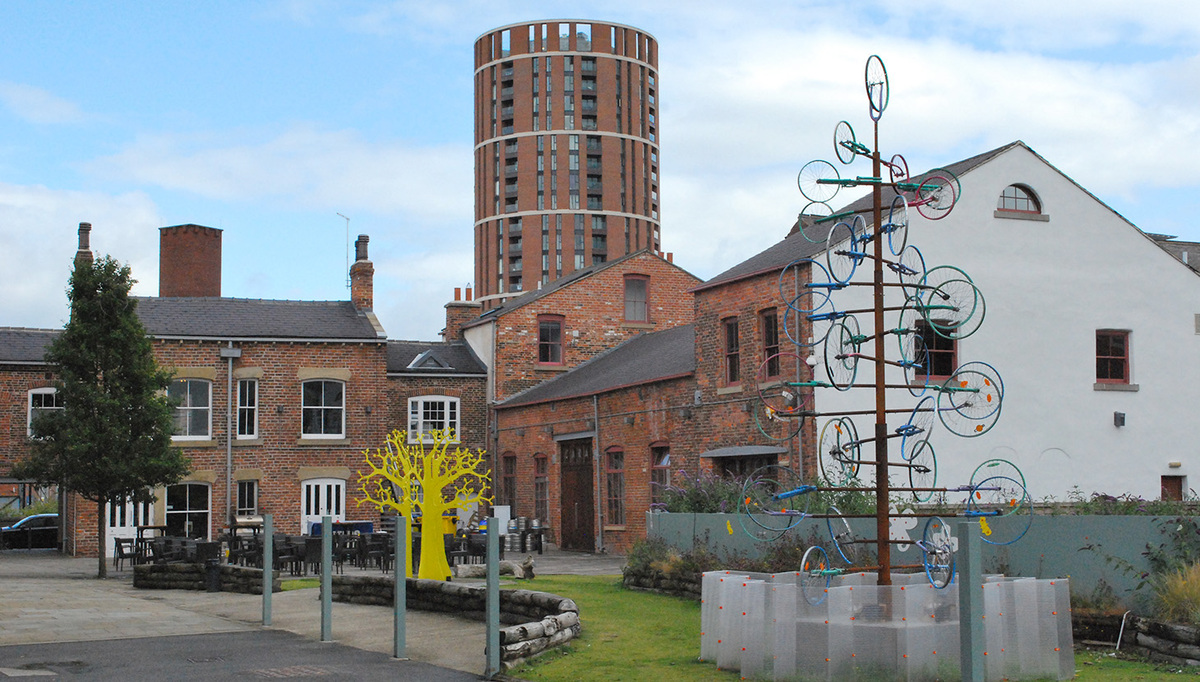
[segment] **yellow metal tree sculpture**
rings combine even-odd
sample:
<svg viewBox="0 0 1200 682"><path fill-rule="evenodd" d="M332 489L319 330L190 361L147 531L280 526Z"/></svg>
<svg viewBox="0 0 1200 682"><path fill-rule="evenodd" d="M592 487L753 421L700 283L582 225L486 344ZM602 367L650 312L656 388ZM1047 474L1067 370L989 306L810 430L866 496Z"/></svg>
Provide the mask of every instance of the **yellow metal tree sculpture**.
<svg viewBox="0 0 1200 682"><path fill-rule="evenodd" d="M361 502L369 502L381 510L393 510L403 518L411 518L415 508L421 511L422 548L418 573L419 578L446 580L451 574L442 539L442 514L449 510L467 508L482 502L491 502L492 498L485 493L490 489L490 470L484 470L485 452L456 446L451 451L453 432L430 431L431 443L409 443L406 431L394 430L386 438L385 447L363 453L369 470L359 474L360 489L365 499ZM411 556L412 539L411 526L405 539L407 556ZM412 577L411 564L407 569L407 576Z"/></svg>

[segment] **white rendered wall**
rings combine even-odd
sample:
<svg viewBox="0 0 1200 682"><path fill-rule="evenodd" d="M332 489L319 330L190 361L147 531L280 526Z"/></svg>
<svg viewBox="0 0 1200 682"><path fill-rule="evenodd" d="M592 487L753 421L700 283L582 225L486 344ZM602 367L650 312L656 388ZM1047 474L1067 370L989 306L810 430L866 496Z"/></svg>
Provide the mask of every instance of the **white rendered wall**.
<svg viewBox="0 0 1200 682"><path fill-rule="evenodd" d="M938 423L931 440L937 452L939 485L965 485L976 465L992 456L1013 460L1024 472L1033 499L1065 499L1075 485L1085 497L1097 492L1159 498L1161 475L1186 475L1185 488L1200 488L1196 442L1200 442L1200 421L1193 416L1200 401L1200 343L1195 320L1200 311L1200 277L1029 150L1018 145L960 177L963 195L951 214L941 221L929 221L910 211L909 242L921 248L928 267L949 263L965 270L984 294L988 308L982 328L958 344L958 364L977 360L991 363L1003 377L1005 392L1002 415L992 431L971 440L957 437ZM1130 381L1138 391L1095 391L1095 332L1099 329L1130 329ZM1017 182L1035 190L1049 222L993 217L1001 190ZM844 392L821 388L816 401L818 411L873 408L870 388ZM855 287L834 293L838 309L869 306L869 288ZM902 389L888 391L888 407L912 407L917 400ZM874 418L855 417L860 435L872 436ZM871 364L860 363L859 382L873 381ZM870 281L869 261L855 275L855 281ZM888 337L888 358L899 359L895 339ZM865 334L871 334L871 317L858 315ZM1125 427L1114 427L1114 412L1125 413ZM892 288L888 305L899 305L903 296ZM889 431L905 422L898 414L889 419ZM906 475L893 473L893 485L907 485ZM892 460L898 459L899 439L891 440ZM889 383L901 383L901 375L889 370ZM887 329L895 327L895 317L888 317ZM895 274L885 270L885 279L895 281ZM873 354L871 343L862 352Z"/></svg>

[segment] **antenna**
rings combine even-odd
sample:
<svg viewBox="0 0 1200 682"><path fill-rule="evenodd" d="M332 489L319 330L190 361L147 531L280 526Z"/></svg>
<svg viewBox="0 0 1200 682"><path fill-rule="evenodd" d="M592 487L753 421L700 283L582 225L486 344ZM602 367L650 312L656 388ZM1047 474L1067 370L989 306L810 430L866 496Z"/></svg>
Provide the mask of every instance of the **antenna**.
<svg viewBox="0 0 1200 682"><path fill-rule="evenodd" d="M349 227L350 219L339 211L336 215L343 218L346 222L346 264L344 272L346 273L346 288L351 289L351 279L349 273L350 262L349 261Z"/></svg>

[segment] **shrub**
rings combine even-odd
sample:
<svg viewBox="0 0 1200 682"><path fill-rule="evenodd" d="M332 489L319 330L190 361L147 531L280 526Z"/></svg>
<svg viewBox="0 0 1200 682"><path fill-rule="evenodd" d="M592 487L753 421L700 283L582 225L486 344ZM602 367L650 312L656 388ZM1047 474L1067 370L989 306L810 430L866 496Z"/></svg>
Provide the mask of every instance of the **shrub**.
<svg viewBox="0 0 1200 682"><path fill-rule="evenodd" d="M1192 624L1200 624L1200 562L1171 572L1155 576L1151 583L1154 590L1154 608L1156 616L1162 620L1175 623Z"/></svg>
<svg viewBox="0 0 1200 682"><path fill-rule="evenodd" d="M663 511L678 513L737 513L739 500L742 494L744 480L736 478L724 478L706 471L691 477L681 469L677 474L677 480L671 485L664 487L661 493L662 502L657 505Z"/></svg>

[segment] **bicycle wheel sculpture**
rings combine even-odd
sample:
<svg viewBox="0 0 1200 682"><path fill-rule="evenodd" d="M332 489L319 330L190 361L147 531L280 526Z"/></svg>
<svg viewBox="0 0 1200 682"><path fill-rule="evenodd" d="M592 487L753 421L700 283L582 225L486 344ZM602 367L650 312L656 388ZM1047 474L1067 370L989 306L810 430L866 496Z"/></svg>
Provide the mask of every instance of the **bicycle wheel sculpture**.
<svg viewBox="0 0 1200 682"><path fill-rule="evenodd" d="M807 201L796 224L804 239L824 250L786 265L778 281L785 336L796 348L768 357L760 367L754 413L761 432L770 440L789 440L801 433L806 419L817 419L816 468L807 470L810 479L841 492L875 492L874 499L889 499L892 474L906 477L916 513L875 508L876 528L888 527L891 515L929 516L919 506L953 492L969 495L960 516L977 519L984 541L1003 545L1024 537L1034 514L1024 475L1008 460L995 458L978 465L967 486L946 487L934 447L935 436L978 437L990 432L1003 413L1004 383L998 370L976 359L949 368L969 346L960 346L948 357L943 339L957 341L972 336L986 320L984 293L965 271L949 265L930 263L913 242L930 224L951 214L962 195L962 185L951 170L939 167L913 176L903 154L887 156L862 144L848 120L833 127L834 155L845 171L826 160L809 161L798 173L797 186ZM806 600L813 605L823 601L832 576L843 570L829 567L831 557L852 566L862 561L863 545L872 544L878 559L879 585L891 584L891 538L859 539L835 505L824 514L832 549L813 546L804 554L799 580ZM743 490L744 527L759 538L774 539L789 531L804 513L790 497L805 487L794 469L761 469ZM934 517L922 527L922 567L934 588L944 588L953 581L956 543L945 520ZM822 412L821 389L875 391L874 428L862 439L851 415L869 414L869 410ZM881 58L871 55L863 75L873 135L863 135L879 147L879 122L890 101L888 74ZM837 209L830 203L844 186L871 188L870 202ZM873 306L845 305L845 292L869 285ZM916 403L887 409L893 390ZM870 171L854 171L853 164L865 159L871 163ZM869 469L870 487L860 482L860 468Z"/></svg>

